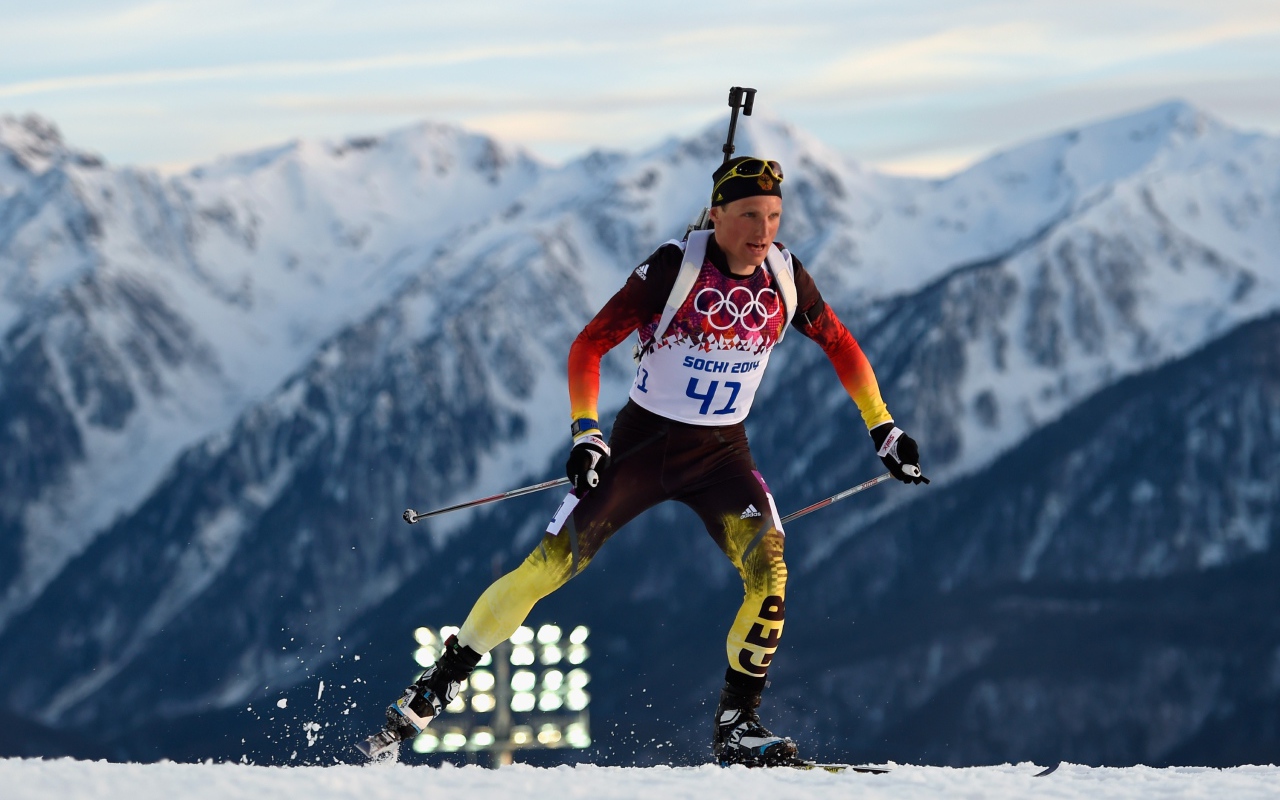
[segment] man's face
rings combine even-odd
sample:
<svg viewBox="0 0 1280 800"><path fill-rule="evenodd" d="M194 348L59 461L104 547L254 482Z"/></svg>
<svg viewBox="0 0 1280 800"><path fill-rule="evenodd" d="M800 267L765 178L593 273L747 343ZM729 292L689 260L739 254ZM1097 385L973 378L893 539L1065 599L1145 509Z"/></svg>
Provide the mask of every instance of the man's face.
<svg viewBox="0 0 1280 800"><path fill-rule="evenodd" d="M717 244L727 256L730 269L734 271L756 266L762 263L776 235L779 226L783 200L779 196L763 195L739 199L724 205L713 207L710 212Z"/></svg>

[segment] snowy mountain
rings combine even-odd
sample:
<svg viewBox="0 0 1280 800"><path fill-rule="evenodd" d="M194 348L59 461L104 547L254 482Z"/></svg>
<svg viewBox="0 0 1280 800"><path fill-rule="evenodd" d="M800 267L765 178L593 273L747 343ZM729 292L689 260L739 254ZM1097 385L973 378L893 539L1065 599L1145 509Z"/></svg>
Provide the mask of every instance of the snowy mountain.
<svg viewBox="0 0 1280 800"><path fill-rule="evenodd" d="M359 138L336 144L296 143L223 161L168 181L138 169L109 170L95 157L68 149L50 123L32 117L0 120L0 420L5 486L0 514L4 558L0 567L0 628L19 612L113 519L138 507L181 451L229 427L342 328L363 318L429 264L453 232L536 181L542 168L528 157L453 128L425 125L380 138Z"/></svg>
<svg viewBox="0 0 1280 800"><path fill-rule="evenodd" d="M430 126L336 144L301 143L225 161L172 179L108 167L63 145L47 122L0 122L0 323L1 580L8 586L0 626L0 683L3 709L54 727L95 730L122 755L240 754L235 741L263 725L242 709L323 673L350 688L352 735L368 726L409 667L401 642L415 624L457 622L499 561L511 565L530 548L555 499L534 498L409 529L397 520L404 505L433 506L555 475L564 456L564 355L574 334L642 258L695 215L719 151L720 127L634 155L597 153L557 169L462 131ZM1267 357L1280 300L1280 140L1237 132L1176 102L1008 150L942 182L905 179L867 172L778 120L750 119L739 151L769 153L788 167L784 239L870 354L891 410L920 441L935 485L920 492L892 486L797 524L791 532L792 596L774 711L823 745L895 746L947 764L1027 757L1018 747L1086 747L1081 758L1159 760L1193 741L1245 691L1272 704L1280 688L1211 667L1244 660L1265 675L1268 632L1248 658L1234 637L1190 653L1178 636L1127 653L1164 676L1091 683L1009 653L1000 610L1015 607L1027 627L1131 586L1131 620L1150 612L1153 581L1181 590L1272 558L1277 365ZM683 757L698 758L704 720L696 714L722 673L722 629L736 606L736 578L687 512L663 507L635 522L578 580L535 610L610 631L600 650L611 666L595 691L598 728L614 730L610 760L661 758L642 745L668 721ZM858 482L877 470L858 419L818 349L788 338L748 424L754 450L785 511ZM1084 721L1020 741L989 738L1028 701ZM1093 685L1135 704L1135 725L1079 700ZM643 687L671 699L629 734L619 728ZM605 406L621 404L631 367L620 352L606 364ZM1134 633L1076 626L1081 654ZM1168 674L1226 687L1182 704ZM931 731L984 731L949 751ZM1097 738L1110 721L1137 731L1121 742ZM1150 709L1196 707L1177 725Z"/></svg>

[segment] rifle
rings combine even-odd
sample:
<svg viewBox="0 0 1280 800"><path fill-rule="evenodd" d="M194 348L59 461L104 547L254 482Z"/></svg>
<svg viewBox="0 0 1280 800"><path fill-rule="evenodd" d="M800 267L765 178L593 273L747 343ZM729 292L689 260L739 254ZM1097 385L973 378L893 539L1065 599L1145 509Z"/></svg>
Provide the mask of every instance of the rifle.
<svg viewBox="0 0 1280 800"><path fill-rule="evenodd" d="M724 155L722 164L729 161L735 150L734 141L739 111L746 117L752 114L756 89L739 87L731 87L729 92L728 103L732 110L726 142L722 148ZM698 230L706 230L710 228L711 224L709 215L710 207L706 205L695 222L689 225L686 231L685 238L691 232Z"/></svg>

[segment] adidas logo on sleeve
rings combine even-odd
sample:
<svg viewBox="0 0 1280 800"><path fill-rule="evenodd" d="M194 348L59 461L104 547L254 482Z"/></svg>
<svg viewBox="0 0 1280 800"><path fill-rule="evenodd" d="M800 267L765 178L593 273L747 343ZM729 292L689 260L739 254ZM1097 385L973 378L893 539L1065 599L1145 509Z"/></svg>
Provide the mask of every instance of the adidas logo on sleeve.
<svg viewBox="0 0 1280 800"><path fill-rule="evenodd" d="M648 263L645 263L636 268L635 273L641 280L647 280Z"/></svg>
<svg viewBox="0 0 1280 800"><path fill-rule="evenodd" d="M749 504L749 505L740 516L740 519L745 519L755 517L761 517L760 511L755 508L754 504Z"/></svg>

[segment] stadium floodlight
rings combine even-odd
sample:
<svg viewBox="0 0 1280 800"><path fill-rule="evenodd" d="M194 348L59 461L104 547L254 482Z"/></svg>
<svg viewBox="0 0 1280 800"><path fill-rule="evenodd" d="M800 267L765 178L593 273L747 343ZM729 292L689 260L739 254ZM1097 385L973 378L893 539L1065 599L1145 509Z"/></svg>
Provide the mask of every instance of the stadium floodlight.
<svg viewBox="0 0 1280 800"><path fill-rule="evenodd" d="M513 674L511 681L511 688L517 692L529 692L533 690L537 683L537 677L534 672L527 670L519 670Z"/></svg>
<svg viewBox="0 0 1280 800"><path fill-rule="evenodd" d="M510 659L512 664L518 666L523 666L532 665L535 661L534 649L526 645L521 645L513 648Z"/></svg>
<svg viewBox="0 0 1280 800"><path fill-rule="evenodd" d="M434 664L437 656L437 651L434 647L428 646L424 646L416 649L414 653L414 660L420 667L425 668L429 667Z"/></svg>
<svg viewBox="0 0 1280 800"><path fill-rule="evenodd" d="M562 735L559 727L552 723L542 724L537 735L538 742L544 745L553 746L557 744L561 741Z"/></svg>
<svg viewBox="0 0 1280 800"><path fill-rule="evenodd" d="M511 703L511 709L516 712L521 713L532 711L536 705L536 696L531 692L517 692L512 696Z"/></svg>
<svg viewBox="0 0 1280 800"><path fill-rule="evenodd" d="M534 734L531 726L522 725L513 727L511 731L511 739L512 743L521 746L530 744L535 739Z"/></svg>
<svg viewBox="0 0 1280 800"><path fill-rule="evenodd" d="M469 678L469 684L475 691L482 692L487 692L492 691L496 681L493 673L487 670L478 669L473 672Z"/></svg>
<svg viewBox="0 0 1280 800"><path fill-rule="evenodd" d="M568 709L572 711L582 711L589 705L589 694L581 689L572 689L565 695L565 704Z"/></svg>
<svg viewBox="0 0 1280 800"><path fill-rule="evenodd" d="M567 726L565 730L565 740L571 747L578 748L585 748L590 746L591 742L590 736L585 725L580 722L574 722Z"/></svg>
<svg viewBox="0 0 1280 800"><path fill-rule="evenodd" d="M439 738L433 731L425 730L414 738L412 745L413 751L419 753L429 753L434 752L438 749L440 742Z"/></svg>
<svg viewBox="0 0 1280 800"><path fill-rule="evenodd" d="M589 632L584 625L566 629L551 623L536 626L520 626L510 638L482 656L470 677L462 682L457 695L446 709L453 715L447 728L427 729L412 739L412 751L425 754L488 752L494 766L511 764L514 750L530 748L584 748L592 746L587 708L590 698L584 689L591 679L582 665L590 653L585 644ZM434 665L443 650L443 641L460 630L454 625L435 629L424 626L413 629L415 648L412 656L420 669Z"/></svg>

